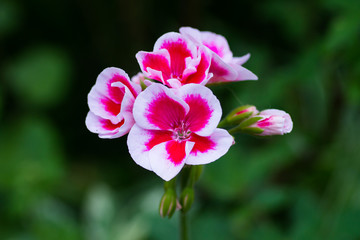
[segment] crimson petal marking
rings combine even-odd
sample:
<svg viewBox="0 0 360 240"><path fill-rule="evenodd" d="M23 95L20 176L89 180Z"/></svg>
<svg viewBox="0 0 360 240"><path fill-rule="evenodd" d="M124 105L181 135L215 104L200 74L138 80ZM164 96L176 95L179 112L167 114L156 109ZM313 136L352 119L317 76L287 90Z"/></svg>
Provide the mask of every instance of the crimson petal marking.
<svg viewBox="0 0 360 240"><path fill-rule="evenodd" d="M139 126L146 129L161 130L171 130L179 126L184 118L186 114L189 110L189 106L181 99L174 94L170 89L165 86L161 84L154 83L141 93L139 95L136 99L134 105L133 111L135 120Z"/></svg>
<svg viewBox="0 0 360 240"><path fill-rule="evenodd" d="M206 164L214 161L218 159L225 154L234 143L234 139L226 130L222 129L215 129L213 133L209 137L204 137L194 134L192 134L189 141L196 143L195 144L191 151L187 160L186 159L186 164L193 165Z"/></svg>
<svg viewBox="0 0 360 240"><path fill-rule="evenodd" d="M199 54L201 55L201 59L199 64L197 67L197 71L194 73L190 75L185 79L185 83L195 83L205 85L210 76L209 77L209 72L211 60L211 54L204 48L199 48L200 53Z"/></svg>
<svg viewBox="0 0 360 240"><path fill-rule="evenodd" d="M151 136L145 143L146 149L149 150L150 150L155 146L163 142L166 142L172 140L172 138L173 132L164 130L148 130L149 134Z"/></svg>
<svg viewBox="0 0 360 240"><path fill-rule="evenodd" d="M204 137L194 134L192 134L189 140L190 141L195 142L195 144L191 152L191 153L193 156L197 156L198 153L204 153L215 149L216 143L212 141L210 137Z"/></svg>
<svg viewBox="0 0 360 240"><path fill-rule="evenodd" d="M149 114L146 116L150 123L162 129L172 129L178 125L185 116L186 111L183 106L179 104L171 98L170 98L164 93L159 95L158 95L156 99L150 103L149 108Z"/></svg>
<svg viewBox="0 0 360 240"><path fill-rule="evenodd" d="M185 119L190 131L194 132L201 136L209 136L214 130L217 126L220 120L222 113L221 107L219 101L209 88L198 84L187 84L180 88L178 93L181 98L189 105L190 109Z"/></svg>
<svg viewBox="0 0 360 240"><path fill-rule="evenodd" d="M194 95L187 95L185 99L184 99L186 103L190 106L190 108L189 112L186 117L186 122L188 123L190 131L195 132L197 132L205 127L209 124L209 121L212 115L213 110L209 107L207 101L200 95L196 95L192 94Z"/></svg>
<svg viewBox="0 0 360 240"><path fill-rule="evenodd" d="M155 146L149 151L149 155L150 163L152 170L158 175L166 181L168 181L177 175L180 171L184 165L189 154L194 145L193 142L184 141L180 142L173 140L166 142L164 142Z"/></svg>
<svg viewBox="0 0 360 240"><path fill-rule="evenodd" d="M124 125L124 119L118 123L117 124L113 124L110 120L104 119L103 119L99 122L101 122L103 129L110 130L108 131L113 131L118 128L119 128Z"/></svg>
<svg viewBox="0 0 360 240"><path fill-rule="evenodd" d="M179 38L180 39L176 42L166 42L162 47L168 50L170 55L171 61L171 69L172 77L175 78L180 78L181 80L186 64L185 59L191 56L191 52L187 49L187 44L184 40Z"/></svg>
<svg viewBox="0 0 360 240"><path fill-rule="evenodd" d="M114 102L108 98L102 98L100 101L103 106L105 111L109 112L111 115L116 116L120 113L121 109L121 105L117 103Z"/></svg>

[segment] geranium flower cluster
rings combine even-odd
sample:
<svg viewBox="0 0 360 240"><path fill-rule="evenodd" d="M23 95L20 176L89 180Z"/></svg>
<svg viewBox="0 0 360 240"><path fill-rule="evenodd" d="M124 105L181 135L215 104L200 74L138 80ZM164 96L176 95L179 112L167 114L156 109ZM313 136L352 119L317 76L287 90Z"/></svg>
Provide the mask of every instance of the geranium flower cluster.
<svg viewBox="0 0 360 240"><path fill-rule="evenodd" d="M127 73L121 69L113 67L107 68L100 73L88 96L88 103L90 110L86 118L86 126L92 133L97 133L100 138L117 138L128 134L127 143L130 155L136 163L144 168L154 172L167 182L180 172L184 165L201 165L215 161L225 154L234 143L232 135L226 130L218 127L222 114L221 106L218 99L206 85L213 83L229 82L247 80L257 80L257 76L242 66L249 58L250 54L240 57L233 57L227 41L223 36L210 32L202 32L196 29L188 27L181 27L179 33L173 32L164 34L156 42L152 52L140 51L135 55L142 71L130 79ZM224 119L223 125L235 126L233 129L258 135L270 135L283 134L291 131L292 125L290 116L281 110L270 110L258 112L254 106L235 110Z"/></svg>

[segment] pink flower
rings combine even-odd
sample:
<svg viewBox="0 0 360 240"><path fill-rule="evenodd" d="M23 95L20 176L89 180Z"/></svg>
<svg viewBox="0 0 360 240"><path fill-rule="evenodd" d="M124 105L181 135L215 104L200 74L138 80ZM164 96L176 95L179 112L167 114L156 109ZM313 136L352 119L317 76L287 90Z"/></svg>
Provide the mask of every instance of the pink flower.
<svg viewBox="0 0 360 240"><path fill-rule="evenodd" d="M235 81L250 80L258 80L257 76L247 69L241 66L243 64L249 59L250 55L251 54L247 54L241 57L234 57L229 47L227 40L223 36L210 32L202 31L201 33L199 30L189 27L180 27L180 33L188 37L194 41L198 45L203 45L210 49L212 53L212 60L210 70L209 72L215 75L210 79L208 83L225 82Z"/></svg>
<svg viewBox="0 0 360 240"><path fill-rule="evenodd" d="M138 73L131 78L131 82L135 83L139 85L141 85L141 82L144 82L146 80L144 74L141 72Z"/></svg>
<svg viewBox="0 0 360 240"><path fill-rule="evenodd" d="M136 163L146 169L153 171L162 178L167 181L176 176L185 164L194 165L210 163L216 160L226 153L233 143L233 137L225 130L216 128L221 117L222 112L220 104L218 100L209 89L198 84L187 84L178 89L170 89L163 85L154 83L141 93L136 99L134 105L134 117L136 122L129 134L127 142L130 154Z"/></svg>
<svg viewBox="0 0 360 240"><path fill-rule="evenodd" d="M136 54L136 57L139 63L141 69L145 76L145 77L156 80L170 87L177 88L185 84L194 83L205 85L206 83L212 75L208 73L211 61L211 54L205 47L197 46L185 37L178 33L171 32L163 35L156 41L153 52L149 52L141 51Z"/></svg>
<svg viewBox="0 0 360 240"><path fill-rule="evenodd" d="M259 128L263 130L263 132L257 135L265 136L270 135L282 135L291 132L293 127L293 123L289 114L281 110L273 109L270 109L262 111L257 115L254 117L263 117L260 120L248 127L254 127Z"/></svg>
<svg viewBox="0 0 360 240"><path fill-rule="evenodd" d="M129 132L134 123L132 112L133 103L138 94L141 92L141 86L131 82L127 74L122 69L111 67L112 68L107 68L100 73L95 84L88 95L88 103L90 110L86 118L86 127L92 132L98 134L100 138L115 138L120 137Z"/></svg>

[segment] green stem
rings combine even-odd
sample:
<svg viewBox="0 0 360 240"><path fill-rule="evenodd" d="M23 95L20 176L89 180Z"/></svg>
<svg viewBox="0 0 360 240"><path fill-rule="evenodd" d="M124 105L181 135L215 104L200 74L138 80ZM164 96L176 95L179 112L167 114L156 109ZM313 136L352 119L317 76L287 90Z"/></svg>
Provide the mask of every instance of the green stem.
<svg viewBox="0 0 360 240"><path fill-rule="evenodd" d="M182 212L180 212L180 240L186 240L190 239L188 237L188 230L187 221L187 217L186 213Z"/></svg>

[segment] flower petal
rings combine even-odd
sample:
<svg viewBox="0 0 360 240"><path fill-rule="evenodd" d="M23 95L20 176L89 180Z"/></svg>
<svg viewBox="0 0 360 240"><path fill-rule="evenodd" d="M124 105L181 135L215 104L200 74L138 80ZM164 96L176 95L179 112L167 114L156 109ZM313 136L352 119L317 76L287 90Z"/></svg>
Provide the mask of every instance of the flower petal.
<svg viewBox="0 0 360 240"><path fill-rule="evenodd" d="M202 43L226 62L231 60L233 56L233 55L228 44L227 40L221 35L206 31L202 31L201 34Z"/></svg>
<svg viewBox="0 0 360 240"><path fill-rule="evenodd" d="M154 83L145 89L136 99L134 105L133 112L136 123L141 127L146 129L161 130L170 130L175 128L181 121L185 116L189 110L189 106L181 99L173 93L170 89L165 86L161 84Z"/></svg>
<svg viewBox="0 0 360 240"><path fill-rule="evenodd" d="M141 51L136 54L136 57L142 71L145 75L146 77L165 83L164 81L170 78L171 77L170 64L170 56L168 51L164 49L156 52L149 52Z"/></svg>
<svg viewBox="0 0 360 240"><path fill-rule="evenodd" d="M170 57L171 75L169 78L173 78L182 79L185 71L185 74L189 74L189 71L194 72L196 71L196 68L192 65L197 64L195 60L197 56L197 48L194 43L193 43L179 33L172 32L162 35L156 42L154 48L154 52L166 49L168 52Z"/></svg>
<svg viewBox="0 0 360 240"><path fill-rule="evenodd" d="M218 159L225 154L234 143L234 139L226 130L222 129L216 129L211 135L207 137L203 137L195 134L193 134L189 140L190 141L195 143L194 147L193 147L187 160L186 159L186 164L193 165L206 164L214 161Z"/></svg>
<svg viewBox="0 0 360 240"><path fill-rule="evenodd" d="M190 109L186 116L185 121L189 127L190 131L202 136L209 136L214 130L217 126L220 120L222 114L222 110L219 101L209 88L201 85L195 84L188 84L180 88L177 94L189 105Z"/></svg>
<svg viewBox="0 0 360 240"><path fill-rule="evenodd" d="M221 59L218 55L214 54L212 56L212 60L211 64L210 69L209 71L214 74L214 77L209 80L209 84L210 83L218 82L217 78L221 78L229 80L235 80L237 76L237 73L233 67L228 64Z"/></svg>
<svg viewBox="0 0 360 240"><path fill-rule="evenodd" d="M258 77L253 73L249 70L239 65L235 64L230 64L235 70L237 72L237 76L235 80L239 81L246 80L258 80Z"/></svg>
<svg viewBox="0 0 360 240"><path fill-rule="evenodd" d="M149 155L150 163L152 170L159 176L166 181L168 181L177 175L185 164L186 159L194 145L194 142L182 141L180 142L173 140L167 142L161 143L155 146L149 151Z"/></svg>
<svg viewBox="0 0 360 240"><path fill-rule="evenodd" d="M150 164L149 155L149 151L155 146L163 142L166 142L172 140L172 132L168 131L152 130L147 130L142 128L135 124L131 129L128 136L127 143L130 155L137 164L145 168L145 169L152 170Z"/></svg>
<svg viewBox="0 0 360 240"><path fill-rule="evenodd" d="M179 30L179 32L183 35L187 37L197 44L202 44L201 33L199 30L191 27L181 27Z"/></svg>
<svg viewBox="0 0 360 240"><path fill-rule="evenodd" d="M226 38L221 35L213 33L214 32L205 31L201 31L201 32L197 29L190 27L181 27L179 31L180 31L180 33L189 38L197 44L201 44L205 46L225 61L229 61L231 60L233 55L231 51L227 41Z"/></svg>
<svg viewBox="0 0 360 240"><path fill-rule="evenodd" d="M242 65L246 62L247 62L250 57L250 53L249 53L245 55L240 57L233 57L232 61L231 62L238 65Z"/></svg>
<svg viewBox="0 0 360 240"><path fill-rule="evenodd" d="M115 124L110 121L110 120L102 118L96 115L90 111L87 115L85 123L90 132L96 133L98 134L100 138L117 138L122 136L128 133L134 123L133 117L129 114L125 114L125 116L122 120Z"/></svg>

